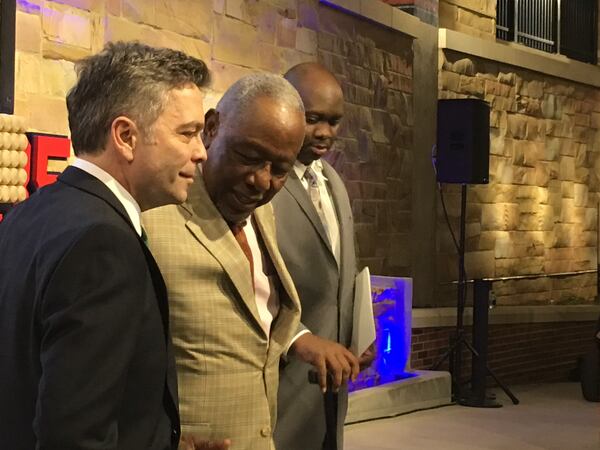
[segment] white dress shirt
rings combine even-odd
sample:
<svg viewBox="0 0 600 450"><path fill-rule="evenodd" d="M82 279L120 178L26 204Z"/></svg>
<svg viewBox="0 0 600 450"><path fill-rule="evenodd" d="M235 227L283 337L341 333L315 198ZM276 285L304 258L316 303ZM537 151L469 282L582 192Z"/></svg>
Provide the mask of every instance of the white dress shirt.
<svg viewBox="0 0 600 450"><path fill-rule="evenodd" d="M304 176L307 169L311 167L316 175L318 188L321 202L321 206L327 223L324 224L335 259L339 268L340 260L340 236L339 225L337 216L331 195L328 188L328 180L323 173L323 165L321 160L316 160L307 166L297 160L294 165L294 170L301 182L304 188L308 190L308 182Z"/></svg>
<svg viewBox="0 0 600 450"><path fill-rule="evenodd" d="M257 234L253 220L248 219L243 229L252 254L254 271L253 277L255 292L255 300L263 329L269 338L272 321L277 316L280 304L279 295L279 279L276 272L269 274L265 273L265 268L273 264L267 259L269 256L267 250L259 244Z"/></svg>
<svg viewBox="0 0 600 450"><path fill-rule="evenodd" d="M84 159L76 158L71 165L84 171L98 179L114 194L123 206L139 236L142 236L141 219L141 211L138 203L124 187L111 175L96 165Z"/></svg>

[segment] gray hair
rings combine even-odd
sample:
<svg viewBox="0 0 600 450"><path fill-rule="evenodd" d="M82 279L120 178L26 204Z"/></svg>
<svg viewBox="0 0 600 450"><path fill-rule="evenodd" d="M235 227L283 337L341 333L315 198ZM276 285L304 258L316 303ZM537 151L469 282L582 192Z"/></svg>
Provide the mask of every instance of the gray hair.
<svg viewBox="0 0 600 450"><path fill-rule="evenodd" d="M83 153L92 154L101 153L106 145L109 130L114 119L121 115L131 118L141 130L150 133L152 126L163 110L169 91L192 83L200 88L208 83L208 70L204 62L181 52L165 48L155 48L136 42L116 42L107 44L101 52L79 61L76 66L78 80L67 96L68 117L73 147L76 156Z"/></svg>
<svg viewBox="0 0 600 450"><path fill-rule="evenodd" d="M236 117L243 113L254 100L260 97L264 97L276 99L291 109L305 114L304 106L301 98L298 92L289 82L279 75L268 73L254 73L241 78L232 85L225 93L217 104L216 109L221 116L226 116Z"/></svg>

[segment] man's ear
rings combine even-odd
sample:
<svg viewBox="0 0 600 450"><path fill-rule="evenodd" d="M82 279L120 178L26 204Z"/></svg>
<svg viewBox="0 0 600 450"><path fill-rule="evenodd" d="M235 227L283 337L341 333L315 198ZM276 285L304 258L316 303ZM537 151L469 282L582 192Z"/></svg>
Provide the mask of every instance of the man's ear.
<svg viewBox="0 0 600 450"><path fill-rule="evenodd" d="M220 122L219 121L219 112L212 108L206 112L205 117L205 123L204 128L202 132L202 140L205 147L208 150L212 142L217 135Z"/></svg>
<svg viewBox="0 0 600 450"><path fill-rule="evenodd" d="M116 117L111 124L109 138L117 151L125 160L129 162L133 161L136 144L140 137L138 128L132 120L124 116Z"/></svg>

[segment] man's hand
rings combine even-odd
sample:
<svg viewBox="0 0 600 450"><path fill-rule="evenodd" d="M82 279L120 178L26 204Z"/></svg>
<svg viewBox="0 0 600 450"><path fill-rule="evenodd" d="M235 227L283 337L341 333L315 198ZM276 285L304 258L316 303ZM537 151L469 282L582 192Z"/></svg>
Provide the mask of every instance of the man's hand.
<svg viewBox="0 0 600 450"><path fill-rule="evenodd" d="M318 373L319 385L324 393L327 388L327 371L331 373L333 381L333 387L334 393L338 391L340 387L350 379L354 382L359 372L359 361L350 351L343 346L335 342L320 337L310 333L307 333L300 336L292 345L290 349L301 360L314 366Z"/></svg>
<svg viewBox="0 0 600 450"><path fill-rule="evenodd" d="M198 437L191 434L182 434L179 445L178 450L226 450L230 449L231 441L227 439L220 441L209 441Z"/></svg>
<svg viewBox="0 0 600 450"><path fill-rule="evenodd" d="M359 358L359 362L360 370L361 372L369 367L373 361L375 357L375 352L374 343L372 343L364 352Z"/></svg>

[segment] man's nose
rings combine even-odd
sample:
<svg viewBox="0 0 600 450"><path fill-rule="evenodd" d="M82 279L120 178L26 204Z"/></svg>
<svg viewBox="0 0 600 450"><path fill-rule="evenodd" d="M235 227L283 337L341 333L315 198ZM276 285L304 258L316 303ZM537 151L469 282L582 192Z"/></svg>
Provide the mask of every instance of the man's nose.
<svg viewBox="0 0 600 450"><path fill-rule="evenodd" d="M271 169L271 164L267 162L264 166L253 173L252 182L254 187L261 192L267 192L271 187L272 178Z"/></svg>
<svg viewBox="0 0 600 450"><path fill-rule="evenodd" d="M331 138L333 135L333 130L331 126L328 122L320 122L316 125L314 133L316 137L323 138Z"/></svg>
<svg viewBox="0 0 600 450"><path fill-rule="evenodd" d="M203 162L207 160L207 152L203 142L199 134L194 140L194 144L192 153L191 158L194 163L198 163Z"/></svg>

